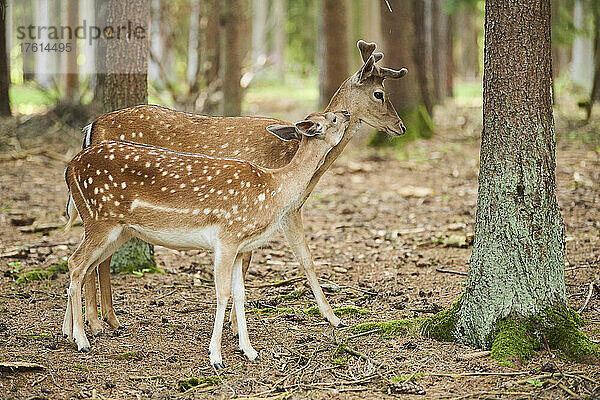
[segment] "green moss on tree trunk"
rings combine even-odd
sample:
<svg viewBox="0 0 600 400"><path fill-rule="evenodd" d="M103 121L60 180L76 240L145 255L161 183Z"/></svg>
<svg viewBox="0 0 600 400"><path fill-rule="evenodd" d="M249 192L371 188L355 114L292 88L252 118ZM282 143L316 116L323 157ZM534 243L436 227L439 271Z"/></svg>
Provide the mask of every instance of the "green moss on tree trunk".
<svg viewBox="0 0 600 400"><path fill-rule="evenodd" d="M400 147L409 142L421 138L432 138L434 131L434 127L433 122L429 114L422 104L411 111L402 113L401 117L406 127L406 132L402 137L392 138L381 132L375 132L370 139L369 145L375 147Z"/></svg>
<svg viewBox="0 0 600 400"><path fill-rule="evenodd" d="M110 267L112 273L133 273L134 271L139 272L157 272L158 269L155 261L153 247L137 238L134 238L123 245L113 254Z"/></svg>
<svg viewBox="0 0 600 400"><path fill-rule="evenodd" d="M580 331L583 322L579 314L571 309L558 307L548 309L537 315L526 318L509 317L498 322L491 346L491 357L497 361L512 360L525 361L533 356L535 350L545 349L546 342L550 349L558 351L567 358L582 362L587 359L597 359L599 355L598 345L590 341L585 334Z"/></svg>

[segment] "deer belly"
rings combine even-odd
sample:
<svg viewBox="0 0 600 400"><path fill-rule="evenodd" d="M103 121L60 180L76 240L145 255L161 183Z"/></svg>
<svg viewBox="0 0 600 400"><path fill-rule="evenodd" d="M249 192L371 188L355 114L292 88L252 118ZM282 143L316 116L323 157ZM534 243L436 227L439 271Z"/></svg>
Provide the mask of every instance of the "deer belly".
<svg viewBox="0 0 600 400"><path fill-rule="evenodd" d="M130 225L128 228L134 235L147 242L154 244L178 250L195 249L201 248L208 249L214 249L219 240L218 237L219 228L216 226L210 226L201 228L185 229L157 230L142 226Z"/></svg>

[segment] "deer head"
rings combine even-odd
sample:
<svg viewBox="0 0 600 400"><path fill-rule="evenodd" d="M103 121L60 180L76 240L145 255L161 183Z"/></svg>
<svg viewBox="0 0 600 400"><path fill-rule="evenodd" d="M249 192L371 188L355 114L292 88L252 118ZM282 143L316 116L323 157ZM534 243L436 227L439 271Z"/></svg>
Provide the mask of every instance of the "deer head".
<svg viewBox="0 0 600 400"><path fill-rule="evenodd" d="M393 136L403 135L406 129L385 91L384 86L384 79L398 79L402 77L408 72L405 67L398 70L377 66L376 63L383 58L383 53L375 52L376 44L358 40L357 45L363 61L363 65L356 73L346 80L334 95L325 111L344 109L349 111L352 116L377 129L382 130Z"/></svg>

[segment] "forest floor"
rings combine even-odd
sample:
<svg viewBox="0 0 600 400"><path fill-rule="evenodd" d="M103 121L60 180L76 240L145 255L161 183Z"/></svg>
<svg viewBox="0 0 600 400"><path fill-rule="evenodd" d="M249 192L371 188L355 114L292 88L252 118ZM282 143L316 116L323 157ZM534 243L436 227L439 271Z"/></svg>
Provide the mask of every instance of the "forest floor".
<svg viewBox="0 0 600 400"><path fill-rule="evenodd" d="M81 133L49 115L0 121L0 355L0 399L109 398L113 399L226 398L301 399L362 398L527 398L552 399L600 396L600 365L572 362L543 350L527 363L500 364L466 346L439 342L416 335L393 337L373 333L357 337L347 329L333 329L308 309L315 304L301 270L279 234L268 247L255 252L247 280L247 305L249 334L254 347L260 351L260 361L248 362L237 350L237 342L227 326L223 334L223 358L228 367L215 378L207 353L216 308L210 254L202 251L177 251L156 247L156 258L164 274L112 275L116 311L124 327L91 339L91 353L83 354L63 339L60 330L66 303L67 273L56 272L46 279L17 284L18 277L35 268L45 269L69 256L76 247L83 229L79 225L66 235L63 231L66 190L63 175L65 162L80 149ZM436 113L437 132L432 140L412 142L400 149L367 149L365 133L356 138L319 184L304 208L304 222L319 277L332 307L354 306L359 312L341 317L350 327L364 322L426 316L453 303L464 289L475 217L481 124L481 108L448 104ZM600 275L600 115L589 125L572 119L577 110L557 112L557 192L566 225L568 260L565 271L569 302L575 310L583 306L596 273ZM582 329L595 341L600 340L600 295L594 292L582 314L587 322ZM3 369L6 362L40 363L42 369ZM344 342L353 354L338 350ZM405 390L426 394L397 394Z"/></svg>

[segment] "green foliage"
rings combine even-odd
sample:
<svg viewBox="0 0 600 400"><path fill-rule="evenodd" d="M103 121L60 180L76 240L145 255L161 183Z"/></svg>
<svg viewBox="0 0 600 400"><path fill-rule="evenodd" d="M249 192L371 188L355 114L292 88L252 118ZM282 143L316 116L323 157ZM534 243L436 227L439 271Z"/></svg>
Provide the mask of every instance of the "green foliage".
<svg viewBox="0 0 600 400"><path fill-rule="evenodd" d="M392 138L382 132L377 132L370 137L369 146L376 147L402 147L408 142L421 138L431 138L434 133L434 126L431 117L423 105L421 105L411 111L405 112L402 113L401 117L406 127L406 132L402 137Z"/></svg>
<svg viewBox="0 0 600 400"><path fill-rule="evenodd" d="M58 274L63 274L68 272L68 260L64 260L57 264L52 264L46 269L36 268L18 275L16 279L16 283L23 284L38 280L43 280L48 279L54 277Z"/></svg>
<svg viewBox="0 0 600 400"><path fill-rule="evenodd" d="M214 376L210 376L198 378L193 376L187 379L179 380L177 385L179 392L184 392L194 387L201 386L205 387L218 385L221 380L218 376L212 375Z"/></svg>
<svg viewBox="0 0 600 400"><path fill-rule="evenodd" d="M598 345L592 342L579 330L583 323L579 314L570 308L554 307L543 311L537 315L527 318L509 317L498 322L492 345L491 357L496 360L501 361L517 360L523 362L532 357L536 350L542 349L547 344L550 348L558 351L567 358L580 361L590 358L595 359L599 357Z"/></svg>
<svg viewBox="0 0 600 400"><path fill-rule="evenodd" d="M540 345L539 341L532 334L527 323L515 318L509 318L498 322L497 329L491 350L491 358L498 361L502 361L517 360L523 362L535 355L535 351Z"/></svg>
<svg viewBox="0 0 600 400"><path fill-rule="evenodd" d="M458 318L458 313L462 303L463 295L461 294L456 302L446 309L432 317L427 319L423 326L423 333L427 336L437 340L450 342L455 340L454 332Z"/></svg>
<svg viewBox="0 0 600 400"><path fill-rule="evenodd" d="M418 373L402 375L395 376L390 379L391 382L398 383L405 383L419 379L424 377L425 376L423 372L418 372Z"/></svg>
<svg viewBox="0 0 600 400"><path fill-rule="evenodd" d="M411 335L416 335L420 332L422 325L426 320L422 318L416 318L412 319L405 319L388 321L363 323L350 328L349 331L357 334L377 330L377 331L373 333L377 333L385 337L393 337Z"/></svg>
<svg viewBox="0 0 600 400"><path fill-rule="evenodd" d="M319 6L320 2L313 0L287 0L287 18L286 23L287 45L285 55L288 62L293 66L299 66L301 71L305 73L313 70L316 65L317 43L317 29Z"/></svg>
<svg viewBox="0 0 600 400"><path fill-rule="evenodd" d="M161 269L157 267L154 257L153 248L147 244L138 239L132 239L123 245L113 254L111 262L111 272L116 274L119 273L124 274L133 273L139 276L144 273L165 273Z"/></svg>

